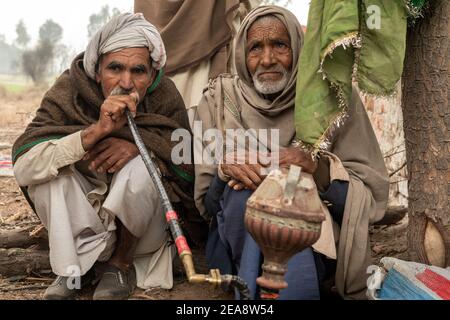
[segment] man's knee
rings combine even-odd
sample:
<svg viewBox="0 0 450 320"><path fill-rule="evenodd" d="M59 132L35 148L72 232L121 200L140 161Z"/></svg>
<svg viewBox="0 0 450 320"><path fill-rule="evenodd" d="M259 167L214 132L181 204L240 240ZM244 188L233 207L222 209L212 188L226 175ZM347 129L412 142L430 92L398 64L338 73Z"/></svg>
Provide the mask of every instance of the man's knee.
<svg viewBox="0 0 450 320"><path fill-rule="evenodd" d="M116 174L114 184L124 182L126 181L127 187L133 194L140 194L142 193L148 195L148 193L152 191L153 187L153 183L146 167L141 157L138 156L131 160Z"/></svg>
<svg viewBox="0 0 450 320"><path fill-rule="evenodd" d="M44 195L48 195L55 191L62 192L66 195L71 189L71 187L78 183L73 174L63 174L65 175L60 175L46 182L34 185L28 186L27 191L32 201L35 202L35 199L45 198Z"/></svg>
<svg viewBox="0 0 450 320"><path fill-rule="evenodd" d="M248 199L252 194L252 190L242 190L238 191L234 190L227 185L224 192L223 207L223 214L232 220L241 218L241 216L243 220L243 214L245 213L246 205Z"/></svg>

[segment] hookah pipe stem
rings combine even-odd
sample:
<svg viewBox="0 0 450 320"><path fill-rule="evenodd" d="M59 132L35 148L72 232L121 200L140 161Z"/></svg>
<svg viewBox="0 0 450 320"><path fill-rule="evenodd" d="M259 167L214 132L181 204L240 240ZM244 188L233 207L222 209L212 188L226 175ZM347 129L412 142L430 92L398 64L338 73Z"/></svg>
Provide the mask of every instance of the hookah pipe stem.
<svg viewBox="0 0 450 320"><path fill-rule="evenodd" d="M220 275L219 270L215 269L211 270L209 275L196 274L191 251L186 239L178 222L178 216L172 206L166 191L159 176L159 170L151 159L149 154L141 137L130 110L126 108L126 115L130 129L140 154L161 199L165 214L166 219L169 225L170 231L176 245L180 259L183 263L189 282L194 283L200 283L207 282L216 285L229 286L238 290L240 294L241 300L250 300L250 293L247 284L239 277L232 275Z"/></svg>
<svg viewBox="0 0 450 320"><path fill-rule="evenodd" d="M169 224L170 230L176 244L180 256L187 254L192 254L178 222L178 218L177 214L173 208L161 180L159 176L159 170L151 159L145 147L145 145L139 133L136 125L130 111L127 108L126 112L127 120L137 147L145 165L157 189L159 195L161 199L165 214L166 219Z"/></svg>

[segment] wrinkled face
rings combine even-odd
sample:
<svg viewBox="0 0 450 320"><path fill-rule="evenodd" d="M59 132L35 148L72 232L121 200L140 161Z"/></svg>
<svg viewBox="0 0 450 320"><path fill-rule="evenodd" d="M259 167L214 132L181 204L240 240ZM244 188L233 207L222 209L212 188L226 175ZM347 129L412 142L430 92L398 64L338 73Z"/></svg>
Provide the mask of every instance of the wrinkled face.
<svg viewBox="0 0 450 320"><path fill-rule="evenodd" d="M127 48L119 51L106 54L101 57L98 70L96 74L96 80L101 86L103 94L105 98L109 96L113 90L119 87L126 93L137 92L141 102L144 98L147 90L153 82L156 72L151 66L150 54L148 48Z"/></svg>
<svg viewBox="0 0 450 320"><path fill-rule="evenodd" d="M284 89L288 82L292 73L292 68L293 56L289 34L284 24L274 16L265 16L256 20L249 29L247 35L246 61L248 70L252 77L256 90L263 94L272 94L280 92Z"/></svg>

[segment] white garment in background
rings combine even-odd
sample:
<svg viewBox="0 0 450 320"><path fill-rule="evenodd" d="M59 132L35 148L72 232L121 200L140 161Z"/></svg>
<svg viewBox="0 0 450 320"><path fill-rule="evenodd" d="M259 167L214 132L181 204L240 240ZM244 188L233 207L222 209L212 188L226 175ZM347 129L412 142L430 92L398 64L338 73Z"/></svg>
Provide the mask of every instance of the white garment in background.
<svg viewBox="0 0 450 320"><path fill-rule="evenodd" d="M211 66L211 60L206 60L198 65L183 72L177 74L170 77L175 84L183 99L188 113L191 129L193 125L195 110L199 102L202 97L204 88L208 85ZM235 74L236 72L234 55L235 39L233 39L232 44L231 53L227 63L229 67L228 73ZM243 19L238 13L234 19L232 25L233 27L232 34L236 35ZM259 5L260 1L258 0L249 0L250 9ZM245 3L240 3L241 8L238 10L247 11Z"/></svg>

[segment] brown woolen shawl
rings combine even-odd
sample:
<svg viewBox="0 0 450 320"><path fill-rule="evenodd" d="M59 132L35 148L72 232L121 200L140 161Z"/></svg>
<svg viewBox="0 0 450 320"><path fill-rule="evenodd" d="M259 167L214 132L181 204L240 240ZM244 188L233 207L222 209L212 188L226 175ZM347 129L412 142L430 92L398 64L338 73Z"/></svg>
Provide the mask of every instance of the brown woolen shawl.
<svg viewBox="0 0 450 320"><path fill-rule="evenodd" d="M166 74L170 76L196 66L202 62L216 55L210 74L213 78L226 71L228 55L222 50L229 45L232 38L232 21L237 14L241 2L248 3L244 0L189 0L179 1L157 0L134 0L134 11L143 13L146 19L157 27L164 42L168 58L165 70Z"/></svg>
<svg viewBox="0 0 450 320"><path fill-rule="evenodd" d="M198 244L202 243L205 239L206 225L197 212L192 200L193 192L193 180L188 178L194 176L194 167L191 163L175 166L171 160L171 151L176 142L171 141L171 133L177 129L184 129L190 131L188 119L183 100L172 81L166 77L162 77L161 81L154 91L146 95L143 101L138 106L135 121L147 149L153 152L162 175L164 185L174 206L180 211L180 219L191 240ZM68 135L84 129L98 121L100 109L104 99L100 86L86 75L83 66L83 53L74 59L70 69L63 73L44 97L34 119L27 127L25 131L15 142L13 148L13 161L29 150L38 142ZM134 142L130 129L126 126L108 135ZM33 208L32 202L28 200Z"/></svg>

